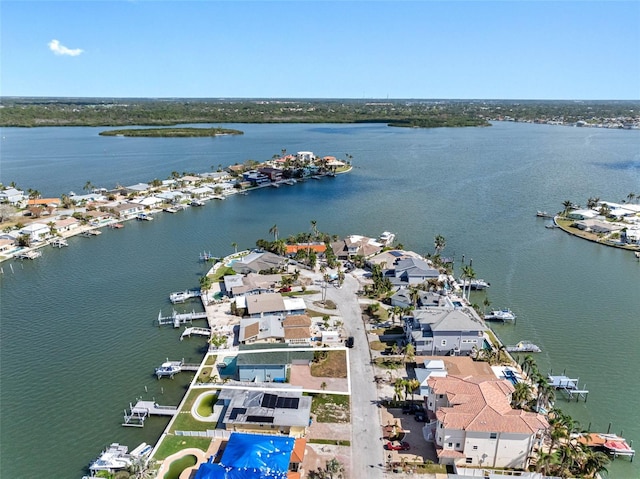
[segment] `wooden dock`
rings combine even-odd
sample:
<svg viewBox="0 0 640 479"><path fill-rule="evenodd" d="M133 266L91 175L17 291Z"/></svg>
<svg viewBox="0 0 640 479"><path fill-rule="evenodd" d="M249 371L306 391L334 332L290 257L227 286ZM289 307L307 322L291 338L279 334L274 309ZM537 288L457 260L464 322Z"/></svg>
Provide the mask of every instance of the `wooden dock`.
<svg viewBox="0 0 640 479"><path fill-rule="evenodd" d="M177 407L173 406L163 406L159 405L154 401L150 401L138 400L135 405L129 404L129 413L126 409L124 412L124 421L123 426L138 427L143 427L146 419L151 415L162 416L174 416L177 412Z"/></svg>
<svg viewBox="0 0 640 479"><path fill-rule="evenodd" d="M200 319L206 319L207 315L206 311L204 312L196 313L194 309L191 313L178 313L174 309L171 316L162 316L162 311L160 311L157 319L159 325L165 325L172 324L175 328L179 328L183 324L191 324L193 320Z"/></svg>

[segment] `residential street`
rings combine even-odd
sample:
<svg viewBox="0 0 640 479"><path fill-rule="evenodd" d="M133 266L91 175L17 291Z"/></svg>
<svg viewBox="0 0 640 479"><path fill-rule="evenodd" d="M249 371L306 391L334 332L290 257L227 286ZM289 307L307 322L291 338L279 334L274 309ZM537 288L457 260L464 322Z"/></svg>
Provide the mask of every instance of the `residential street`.
<svg viewBox="0 0 640 479"><path fill-rule="evenodd" d="M348 335L354 336L355 342L354 347L349 350L351 390L352 437L351 442L352 459L351 469L353 478L383 479L384 475L384 451L380 439L381 433L380 414L376 403L377 393L366 334L362 323L360 307L356 293L360 288L358 281L350 275L346 275L343 286L339 289L330 285L327 290L327 298L335 303L344 321L344 327Z"/></svg>

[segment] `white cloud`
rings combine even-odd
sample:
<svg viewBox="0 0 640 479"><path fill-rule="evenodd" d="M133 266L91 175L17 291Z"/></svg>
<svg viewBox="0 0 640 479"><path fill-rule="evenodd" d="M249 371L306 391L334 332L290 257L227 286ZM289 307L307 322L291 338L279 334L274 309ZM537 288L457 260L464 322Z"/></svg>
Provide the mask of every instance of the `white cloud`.
<svg viewBox="0 0 640 479"><path fill-rule="evenodd" d="M59 41L53 38L48 44L49 48L54 54L59 55L77 56L84 52L83 50L78 48L76 49L70 49L63 45L61 45Z"/></svg>

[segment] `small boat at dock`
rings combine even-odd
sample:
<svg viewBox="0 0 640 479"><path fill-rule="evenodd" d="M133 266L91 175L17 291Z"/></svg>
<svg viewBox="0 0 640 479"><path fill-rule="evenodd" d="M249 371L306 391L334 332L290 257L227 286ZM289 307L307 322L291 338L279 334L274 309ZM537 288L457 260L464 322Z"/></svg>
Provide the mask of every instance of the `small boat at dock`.
<svg viewBox="0 0 640 479"><path fill-rule="evenodd" d="M114 229L119 229L124 228L124 224L120 223L111 223L109 226L109 228Z"/></svg>
<svg viewBox="0 0 640 479"><path fill-rule="evenodd" d="M190 202L190 206L195 207L205 206L205 202L201 200L195 199Z"/></svg>
<svg viewBox="0 0 640 479"><path fill-rule="evenodd" d="M174 304L179 303L183 303L187 300L193 298L200 297L201 293L200 290L186 290L184 291L171 293L169 296L170 301Z"/></svg>
<svg viewBox="0 0 640 479"><path fill-rule="evenodd" d="M66 247L68 246L68 242L64 239L62 238L58 238L50 242L51 246L59 248Z"/></svg>
<svg viewBox="0 0 640 479"><path fill-rule="evenodd" d="M548 218L553 218L553 215L548 214L546 211L542 211L538 210L536 214L537 217Z"/></svg>
<svg viewBox="0 0 640 479"><path fill-rule="evenodd" d="M151 221L154 219L152 215L147 213L139 213L136 217L137 220L144 221Z"/></svg>
<svg viewBox="0 0 640 479"><path fill-rule="evenodd" d="M457 284L462 288L470 287L471 290L476 290L480 291L490 287L490 283L489 283L482 279L474 279L470 280L466 279L458 279Z"/></svg>
<svg viewBox="0 0 640 479"><path fill-rule="evenodd" d="M171 206L166 208L165 207L163 211L171 213L176 213L183 210L184 208L180 205L176 205L178 206Z"/></svg>
<svg viewBox="0 0 640 479"><path fill-rule="evenodd" d="M540 353L542 349L530 341L524 340L519 342L515 345L510 346L506 346L506 351L512 353Z"/></svg>
<svg viewBox="0 0 640 479"><path fill-rule="evenodd" d="M484 316L484 320L496 320L505 322L508 321L515 321L516 316L509 308L505 308L500 310L493 310Z"/></svg>
<svg viewBox="0 0 640 479"><path fill-rule="evenodd" d="M159 367L155 368L155 373L159 380L162 377L167 377L173 378L174 375L178 373L182 370L182 361L167 361L163 363Z"/></svg>
<svg viewBox="0 0 640 479"><path fill-rule="evenodd" d="M16 258L21 259L26 259L33 260L38 258L42 256L42 252L35 250L31 250L29 251L25 251L16 255Z"/></svg>
<svg viewBox="0 0 640 479"><path fill-rule="evenodd" d="M615 434L592 433L581 435L577 441L586 446L602 450L614 456L614 458L618 456L626 456L634 459L635 451L632 447L632 445L627 442L626 439Z"/></svg>

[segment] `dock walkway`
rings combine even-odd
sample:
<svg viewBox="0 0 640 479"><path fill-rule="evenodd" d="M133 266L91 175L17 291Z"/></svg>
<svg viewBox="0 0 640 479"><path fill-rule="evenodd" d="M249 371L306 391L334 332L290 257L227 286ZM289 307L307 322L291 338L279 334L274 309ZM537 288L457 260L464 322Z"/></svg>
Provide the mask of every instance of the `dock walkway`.
<svg viewBox="0 0 640 479"><path fill-rule="evenodd" d="M135 405L129 404L129 412L124 411L124 421L123 426L139 427L143 427L146 419L151 415L162 416L174 416L177 412L177 407L173 406L165 406L159 405L154 401L150 401L138 400Z"/></svg>
<svg viewBox="0 0 640 479"><path fill-rule="evenodd" d="M159 325L165 325L172 324L175 328L179 328L183 324L189 323L191 324L193 320L200 319L207 319L207 315L206 311L197 313L193 310L188 313L179 313L174 310L170 316L162 316L162 311L159 312L157 320Z"/></svg>

